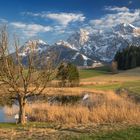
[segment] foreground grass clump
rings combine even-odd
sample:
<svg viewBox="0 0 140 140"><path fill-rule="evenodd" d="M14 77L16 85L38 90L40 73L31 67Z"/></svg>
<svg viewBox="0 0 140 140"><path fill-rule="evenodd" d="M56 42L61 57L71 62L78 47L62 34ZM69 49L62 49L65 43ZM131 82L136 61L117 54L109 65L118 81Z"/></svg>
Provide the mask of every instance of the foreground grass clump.
<svg viewBox="0 0 140 140"><path fill-rule="evenodd" d="M115 131L109 132L105 132L94 134L87 135L83 135L79 137L72 137L68 140L139 140L140 138L140 127L131 127L126 129Z"/></svg>
<svg viewBox="0 0 140 140"><path fill-rule="evenodd" d="M54 122L66 124L72 124L70 123L79 124L86 124L93 123L97 124L112 123L121 123L136 124L140 124L140 118L139 120L140 112L140 108L139 104L136 104L129 100L130 99L123 98L117 95L112 92L111 92L107 94L102 94L100 95L99 93L91 95L91 100L87 100L86 102L82 102L82 101L75 105L62 105L56 104L50 105L47 103L39 103L41 102L29 104L26 108L27 109L27 113L31 121L48 122ZM5 112L8 114L13 114L10 112L17 112L16 108L11 109L7 108L6 107Z"/></svg>
<svg viewBox="0 0 140 140"><path fill-rule="evenodd" d="M140 136L139 130L140 132L140 126L130 126L126 124L124 125L121 124L117 125L106 125L108 124L102 125L98 125L100 126L94 125L88 125L82 124L84 125L71 126L67 126L63 124L62 123L61 128L59 124L47 123L43 123L36 122L32 123L29 123L23 126L22 125L18 125L11 123L0 123L0 139L10 139L17 140L22 139L27 140L31 139L35 140L42 139L48 140L46 139L57 140L139 140Z"/></svg>

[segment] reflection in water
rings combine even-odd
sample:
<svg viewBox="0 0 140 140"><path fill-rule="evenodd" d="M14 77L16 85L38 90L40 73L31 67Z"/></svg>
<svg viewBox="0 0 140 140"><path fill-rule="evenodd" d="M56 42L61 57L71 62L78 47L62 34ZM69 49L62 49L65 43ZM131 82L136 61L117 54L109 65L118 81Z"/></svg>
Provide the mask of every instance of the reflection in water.
<svg viewBox="0 0 140 140"><path fill-rule="evenodd" d="M15 122L14 116L7 116L4 111L4 107L0 107L0 122Z"/></svg>

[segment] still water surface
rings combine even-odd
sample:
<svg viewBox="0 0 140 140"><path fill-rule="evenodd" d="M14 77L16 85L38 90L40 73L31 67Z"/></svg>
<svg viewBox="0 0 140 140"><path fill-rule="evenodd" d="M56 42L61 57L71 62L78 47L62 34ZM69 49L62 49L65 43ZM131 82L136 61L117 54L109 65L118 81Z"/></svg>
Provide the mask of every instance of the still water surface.
<svg viewBox="0 0 140 140"><path fill-rule="evenodd" d="M14 116L7 116L4 111L4 107L0 107L0 122L15 122Z"/></svg>

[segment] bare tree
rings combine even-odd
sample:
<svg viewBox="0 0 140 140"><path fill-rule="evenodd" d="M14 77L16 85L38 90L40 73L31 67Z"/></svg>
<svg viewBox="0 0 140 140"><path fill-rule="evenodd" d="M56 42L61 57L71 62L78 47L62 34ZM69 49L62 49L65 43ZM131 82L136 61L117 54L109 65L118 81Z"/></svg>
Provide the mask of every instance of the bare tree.
<svg viewBox="0 0 140 140"><path fill-rule="evenodd" d="M118 73L118 65L116 61L112 61L111 66L112 73L114 74Z"/></svg>
<svg viewBox="0 0 140 140"><path fill-rule="evenodd" d="M42 93L47 86L47 85L53 78L54 71L55 71L53 67L53 59L47 59L44 63L44 67L42 68L37 67L38 63L37 54L34 52L28 54L27 59L27 63L25 66L23 63L23 57L20 55L19 50L19 44L16 38L14 41L15 52L14 56L9 53L9 43L8 39L7 30L5 26L1 31L0 36L0 84L5 91L6 96L10 94L13 98L17 100L19 105L19 123L24 124L26 123L25 116L26 112L26 108L25 107L27 103L27 99L32 96L38 95ZM32 43L29 47L34 48L36 44Z"/></svg>

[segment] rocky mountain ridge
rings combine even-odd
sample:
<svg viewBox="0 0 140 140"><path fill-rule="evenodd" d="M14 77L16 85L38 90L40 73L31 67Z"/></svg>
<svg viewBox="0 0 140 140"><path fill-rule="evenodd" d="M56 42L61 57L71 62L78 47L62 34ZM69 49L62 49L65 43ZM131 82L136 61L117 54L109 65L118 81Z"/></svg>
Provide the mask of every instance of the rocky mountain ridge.
<svg viewBox="0 0 140 140"><path fill-rule="evenodd" d="M118 24L117 26L109 28L108 30L99 30L96 32L89 32L88 30L82 29L81 29L73 34L65 41L61 40L57 42L53 45L49 45L49 44L41 40L30 40L23 45L20 49L20 55L24 57L25 57L30 53L33 51L45 57L52 57L48 55L51 53L49 52L55 52L57 55L58 62L63 61L69 61L79 66L90 66L96 63L98 63L103 62L108 63L112 61L117 51L126 47L132 44L135 45L140 45L140 29L130 24L122 23L123 24ZM31 46L35 46L32 49Z"/></svg>

